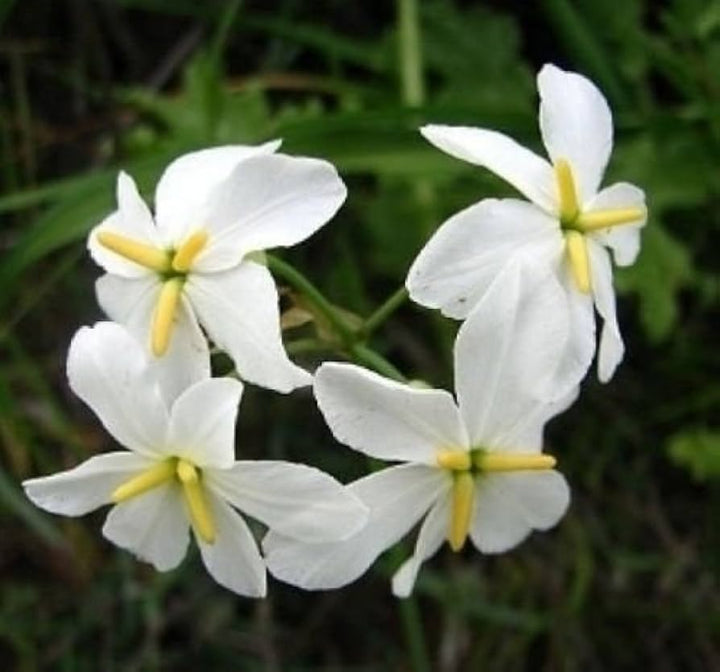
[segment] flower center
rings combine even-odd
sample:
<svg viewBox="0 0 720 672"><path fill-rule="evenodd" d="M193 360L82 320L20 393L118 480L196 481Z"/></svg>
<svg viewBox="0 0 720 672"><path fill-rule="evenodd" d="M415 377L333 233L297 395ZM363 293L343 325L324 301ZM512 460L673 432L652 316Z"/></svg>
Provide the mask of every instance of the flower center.
<svg viewBox="0 0 720 672"><path fill-rule="evenodd" d="M201 472L195 465L188 461L180 458L171 458L158 463L119 485L111 494L111 501L117 504L137 496L166 483L176 480L181 485L190 521L195 532L202 540L209 544L214 543L216 536L214 521L206 499L201 480Z"/></svg>
<svg viewBox="0 0 720 672"><path fill-rule="evenodd" d="M580 206L575 182L570 164L566 159L558 159L554 164L559 202L559 217L565 240L567 256L573 278L579 291L588 294L591 290L590 268L585 234L595 231L638 221L645 217L645 209L636 207L603 209L584 212Z"/></svg>
<svg viewBox="0 0 720 672"><path fill-rule="evenodd" d="M165 354L169 346L176 315L185 280L197 256L206 246L209 237L207 230L201 229L189 235L177 249L160 249L110 231L100 231L96 236L101 245L127 259L158 273L163 281L152 320L151 333L151 348L154 355L159 357Z"/></svg>
<svg viewBox="0 0 720 672"><path fill-rule="evenodd" d="M476 485L476 477L485 472L502 472L553 469L556 463L555 457L539 453L511 453L491 452L481 449L467 451L455 449L441 449L437 451L436 459L438 467L451 471L453 478L452 505L447 538L452 550L457 552L463 548L470 529Z"/></svg>

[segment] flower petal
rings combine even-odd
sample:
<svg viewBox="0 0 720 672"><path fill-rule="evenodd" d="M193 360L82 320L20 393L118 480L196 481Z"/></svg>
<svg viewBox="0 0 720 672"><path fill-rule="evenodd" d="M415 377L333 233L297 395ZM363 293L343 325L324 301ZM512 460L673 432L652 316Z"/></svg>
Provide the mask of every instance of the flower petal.
<svg viewBox="0 0 720 672"><path fill-rule="evenodd" d="M337 481L320 470L304 465L278 461L239 461L230 469L213 469L206 472L208 485L223 498L244 513L260 521L277 533L310 543L333 541L347 538L359 530L367 520L367 511L360 501Z"/></svg>
<svg viewBox="0 0 720 672"><path fill-rule="evenodd" d="M576 73L564 71L551 64L546 64L539 72L537 80L540 97L540 127L544 143L553 162L564 158L571 166L580 203L586 204L597 192L612 149L613 129L611 112L604 96L590 80Z"/></svg>
<svg viewBox="0 0 720 672"><path fill-rule="evenodd" d="M566 394L578 381L559 380L557 374L569 335L569 321L565 294L552 269L529 263L512 263L506 266L459 331L455 347L455 371L458 402L472 446L525 451L540 447L536 446L508 446L504 438L519 421L533 415L536 408Z"/></svg>
<svg viewBox="0 0 720 672"><path fill-rule="evenodd" d="M226 351L234 361L241 377L247 381L285 393L311 382L311 375L288 360L281 338L277 289L267 268L254 262L244 261L236 268L221 273L206 275L196 274L189 276L185 289L203 326L216 345Z"/></svg>
<svg viewBox="0 0 720 672"><path fill-rule="evenodd" d="M277 154L250 158L238 165L229 177L214 193L207 222L207 228L210 234L207 248L202 251L192 267L199 272L220 271L235 267L247 253L280 246L285 247L293 245L309 237L334 215L345 199L347 191L335 168L329 162L308 158L300 158Z"/></svg>
<svg viewBox="0 0 720 672"><path fill-rule="evenodd" d="M426 125L419 130L425 138L440 149L457 158L485 167L511 184L530 200L548 213L555 213L557 209L557 197L554 173L552 167L546 160L519 144L511 138L499 132L469 127L434 125Z"/></svg>
<svg viewBox="0 0 720 672"><path fill-rule="evenodd" d="M436 451L441 448L467 449L469 445L459 412L451 395L443 390L418 389L392 381L358 366L339 363L323 363L315 375L314 392L319 407L329 427L338 441L370 456L385 460L395 460L436 465Z"/></svg>
<svg viewBox="0 0 720 672"><path fill-rule="evenodd" d="M488 475L479 478L470 533L473 543L482 553L499 553L509 550L525 539L532 530L546 530L554 526L564 514L569 504L569 488L563 476L554 470L533 472L512 472Z"/></svg>
<svg viewBox="0 0 720 672"><path fill-rule="evenodd" d="M134 180L127 174L121 171L118 176L117 187L118 209L97 226L92 229L88 238L88 249L94 261L108 272L127 278L143 277L155 273L148 268L129 260L101 245L97 239L97 234L101 231L111 231L132 239L137 242L159 248L162 244L149 209L139 194Z"/></svg>
<svg viewBox="0 0 720 672"><path fill-rule="evenodd" d="M348 489L370 509L370 516L366 525L352 537L341 542L316 544L302 543L271 531L262 541L269 571L280 580L308 590L326 590L341 587L359 578L385 549L391 546L409 531L451 484L451 479L441 470L419 465L399 465L369 475L349 485Z"/></svg>
<svg viewBox="0 0 720 672"><path fill-rule="evenodd" d="M601 382L609 381L624 356L624 346L617 320L615 295L613 287L613 276L609 253L593 240L588 240L588 247L592 276L593 295L596 309L603 319L603 325L598 348L598 377Z"/></svg>
<svg viewBox="0 0 720 672"><path fill-rule="evenodd" d="M576 400L579 395L580 387L576 385L564 396L554 401L543 404L536 404L525 417L519 417L514 425L507 428L498 440L503 452L512 452L516 450L520 452L541 452L543 445L543 433L545 424L551 419L568 409Z"/></svg>
<svg viewBox="0 0 720 672"><path fill-rule="evenodd" d="M130 452L114 452L92 457L75 468L45 477L37 478L24 481L23 486L28 497L37 506L53 513L69 516L80 516L111 502L111 495L117 486L137 473L153 465L152 461Z"/></svg>
<svg viewBox="0 0 720 672"><path fill-rule="evenodd" d="M410 296L415 302L428 307L441 309L444 315L463 320L478 303L498 275L510 260L522 256L544 261L549 265L555 265L563 250L563 241L557 221L532 204L512 199L485 199L453 216L444 223L427 243L411 266L406 282Z"/></svg>
<svg viewBox="0 0 720 672"><path fill-rule="evenodd" d="M640 250L640 229L647 223L647 213L645 203L645 194L640 188L628 183L617 183L600 191L587 205L585 209L591 211L619 208L639 208L645 213L642 219L628 224L614 226L610 228L593 232L590 237L603 245L612 249L615 261L618 266L628 266L633 264Z"/></svg>
<svg viewBox="0 0 720 672"><path fill-rule="evenodd" d="M255 540L243 518L227 504L207 489L207 498L216 527L216 538L213 544L208 544L196 535L196 540L200 549L203 561L212 578L226 588L238 594L249 597L264 597L266 593L266 570Z"/></svg>
<svg viewBox="0 0 720 672"><path fill-rule="evenodd" d="M165 401L169 407L178 395L194 383L210 377L210 358L207 342L198 325L196 317L186 296L181 297L168 350L162 357L155 357L150 350L151 327L161 285L157 277L130 280L106 274L97 280L96 289L99 304L111 319L126 326L144 348L154 374L158 378Z"/></svg>
<svg viewBox="0 0 720 672"><path fill-rule="evenodd" d="M93 410L109 433L122 445L146 457L155 458L162 454L168 415L156 378L140 345L124 327L110 322L99 322L91 328L83 327L73 337L68 355L67 372L71 389Z"/></svg>
<svg viewBox="0 0 720 672"><path fill-rule="evenodd" d="M242 385L239 381L228 378L213 378L196 383L184 391L175 401L171 408L167 436L167 445L172 446L176 456L187 459L200 468L212 467L226 470L235 462L235 428L239 404L243 389Z"/></svg>
<svg viewBox="0 0 720 672"><path fill-rule="evenodd" d="M169 483L152 489L117 505L110 511L103 528L103 533L106 538L118 546L131 552L142 560L151 563L159 571L167 571L176 567L182 560L185 555L189 539L189 529L180 490L175 483Z"/></svg>
<svg viewBox="0 0 720 672"><path fill-rule="evenodd" d="M566 387L582 380L590 367L596 350L596 330L592 296L578 291L568 264L563 264L559 276L565 292L570 323L570 336L558 372L558 378L567 382Z"/></svg>
<svg viewBox="0 0 720 672"><path fill-rule="evenodd" d="M156 187L155 198L156 221L160 234L168 245L179 244L191 231L207 225L208 205L214 191L223 181L227 179L238 164L252 156L270 154L276 151L282 142L276 140L257 146L228 145L205 149L180 156L167 166Z"/></svg>
<svg viewBox="0 0 720 672"><path fill-rule="evenodd" d="M436 553L446 538L451 512L451 497L448 495L438 500L427 515L421 527L415 547L414 553L397 571L392 579L392 592L396 597L405 598L412 593L419 569L424 561Z"/></svg>

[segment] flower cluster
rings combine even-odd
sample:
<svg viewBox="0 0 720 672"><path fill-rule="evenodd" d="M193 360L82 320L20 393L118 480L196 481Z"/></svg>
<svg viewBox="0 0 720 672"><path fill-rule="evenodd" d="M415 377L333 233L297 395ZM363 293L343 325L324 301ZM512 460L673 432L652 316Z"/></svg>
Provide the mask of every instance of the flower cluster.
<svg viewBox="0 0 720 672"><path fill-rule="evenodd" d="M98 302L112 320L80 329L71 343L67 366L70 387L94 412L124 450L95 456L71 470L23 483L30 500L52 512L76 517L106 504L113 504L102 531L108 539L165 572L182 562L192 531L207 569L219 584L247 597L266 595L266 569L279 579L307 589L334 589L360 577L382 552L422 521L413 553L393 576L392 591L400 598L411 594L420 566L446 542L456 552L469 540L482 553L501 553L519 544L532 531L554 527L569 506L569 489L552 456L543 452L543 426L573 402L596 351L594 308L604 320L598 350L598 376L607 382L622 359L624 348L616 318L610 250L617 265L632 264L639 250L639 231L647 219L643 191L626 183L599 188L612 146L612 118L604 97L588 79L547 64L538 75L541 132L550 162L492 130L431 125L420 130L431 143L456 157L491 169L530 199L484 199L452 217L439 228L410 268L406 284L411 299L462 322L454 346L455 394L391 380L352 363L324 362L313 376L288 359L281 338L277 289L261 255L265 249L299 244L331 219L346 197L345 185L328 162L280 154L278 141L255 147L227 146L186 154L169 165L156 187L154 215L141 198L131 177L121 172L117 187L118 209L90 232L90 254L107 273L97 281ZM336 440L374 459L397 462L345 486L315 468L286 462L235 460L235 427L243 380L284 393L311 383L318 407ZM236 368L232 377L211 377L209 341L229 355ZM259 546L241 512L268 528Z"/></svg>

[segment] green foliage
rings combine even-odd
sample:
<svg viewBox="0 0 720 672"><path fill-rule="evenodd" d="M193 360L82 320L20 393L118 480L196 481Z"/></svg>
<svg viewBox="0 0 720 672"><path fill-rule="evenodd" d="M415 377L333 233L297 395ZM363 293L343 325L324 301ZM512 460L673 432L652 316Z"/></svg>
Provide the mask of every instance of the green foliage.
<svg viewBox="0 0 720 672"><path fill-rule="evenodd" d="M706 481L720 477L720 432L707 429L686 429L670 438L667 445L667 451L670 457L677 465L687 469L696 481Z"/></svg>

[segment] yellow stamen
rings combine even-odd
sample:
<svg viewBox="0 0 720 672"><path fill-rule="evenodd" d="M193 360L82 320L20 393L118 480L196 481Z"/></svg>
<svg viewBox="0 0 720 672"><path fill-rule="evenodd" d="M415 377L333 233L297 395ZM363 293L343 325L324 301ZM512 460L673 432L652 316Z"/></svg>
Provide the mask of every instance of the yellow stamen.
<svg viewBox="0 0 720 672"><path fill-rule="evenodd" d="M471 465L471 458L469 452L460 450L448 449L442 449L437 452L436 460L439 467L455 471L466 471L470 469Z"/></svg>
<svg viewBox="0 0 720 672"><path fill-rule="evenodd" d="M96 238L100 244L119 255L142 266L156 271L163 272L170 270L170 255L165 251L110 231L99 231Z"/></svg>
<svg viewBox="0 0 720 672"><path fill-rule="evenodd" d="M586 294L591 291L590 269L586 241L584 235L577 231L567 231L565 235L566 249L573 278L579 291Z"/></svg>
<svg viewBox="0 0 720 672"><path fill-rule="evenodd" d="M199 230L190 235L177 250L172 261L172 268L177 272L185 273L190 270L193 261L206 245L208 238L208 233L204 230Z"/></svg>
<svg viewBox="0 0 720 672"><path fill-rule="evenodd" d="M176 473L182 485L185 499L193 528L200 538L208 544L214 543L216 537L215 528L211 513L207 504L198 472L194 465L180 458L177 464Z"/></svg>
<svg viewBox="0 0 720 672"><path fill-rule="evenodd" d="M153 319L151 335L151 343L153 354L158 357L163 356L168 348L174 324L175 315L181 294L184 280L180 278L174 278L164 282L160 291Z"/></svg>
<svg viewBox="0 0 720 672"><path fill-rule="evenodd" d="M175 465L174 460L167 460L153 466L118 486L111 494L111 499L113 503L120 503L156 487L173 478L175 473Z"/></svg>
<svg viewBox="0 0 720 672"><path fill-rule="evenodd" d="M563 224L569 224L575 221L579 212L579 208L576 187L570 165L565 159L559 159L554 164L554 168L558 187L558 191L560 206L560 219Z"/></svg>
<svg viewBox="0 0 720 672"><path fill-rule="evenodd" d="M552 469L556 464L556 460L552 455L541 454L502 453L482 452L478 452L475 456L474 463L477 468L482 471L510 471L541 470Z"/></svg>
<svg viewBox="0 0 720 672"><path fill-rule="evenodd" d="M635 221L642 220L645 216L645 209L641 208L619 208L585 212L580 214L577 220L577 224L580 229L584 231L592 231L630 223Z"/></svg>
<svg viewBox="0 0 720 672"><path fill-rule="evenodd" d="M452 508L448 540L453 551L460 551L463 547L469 531L472 515L475 487L475 478L468 470L454 475L452 498Z"/></svg>

